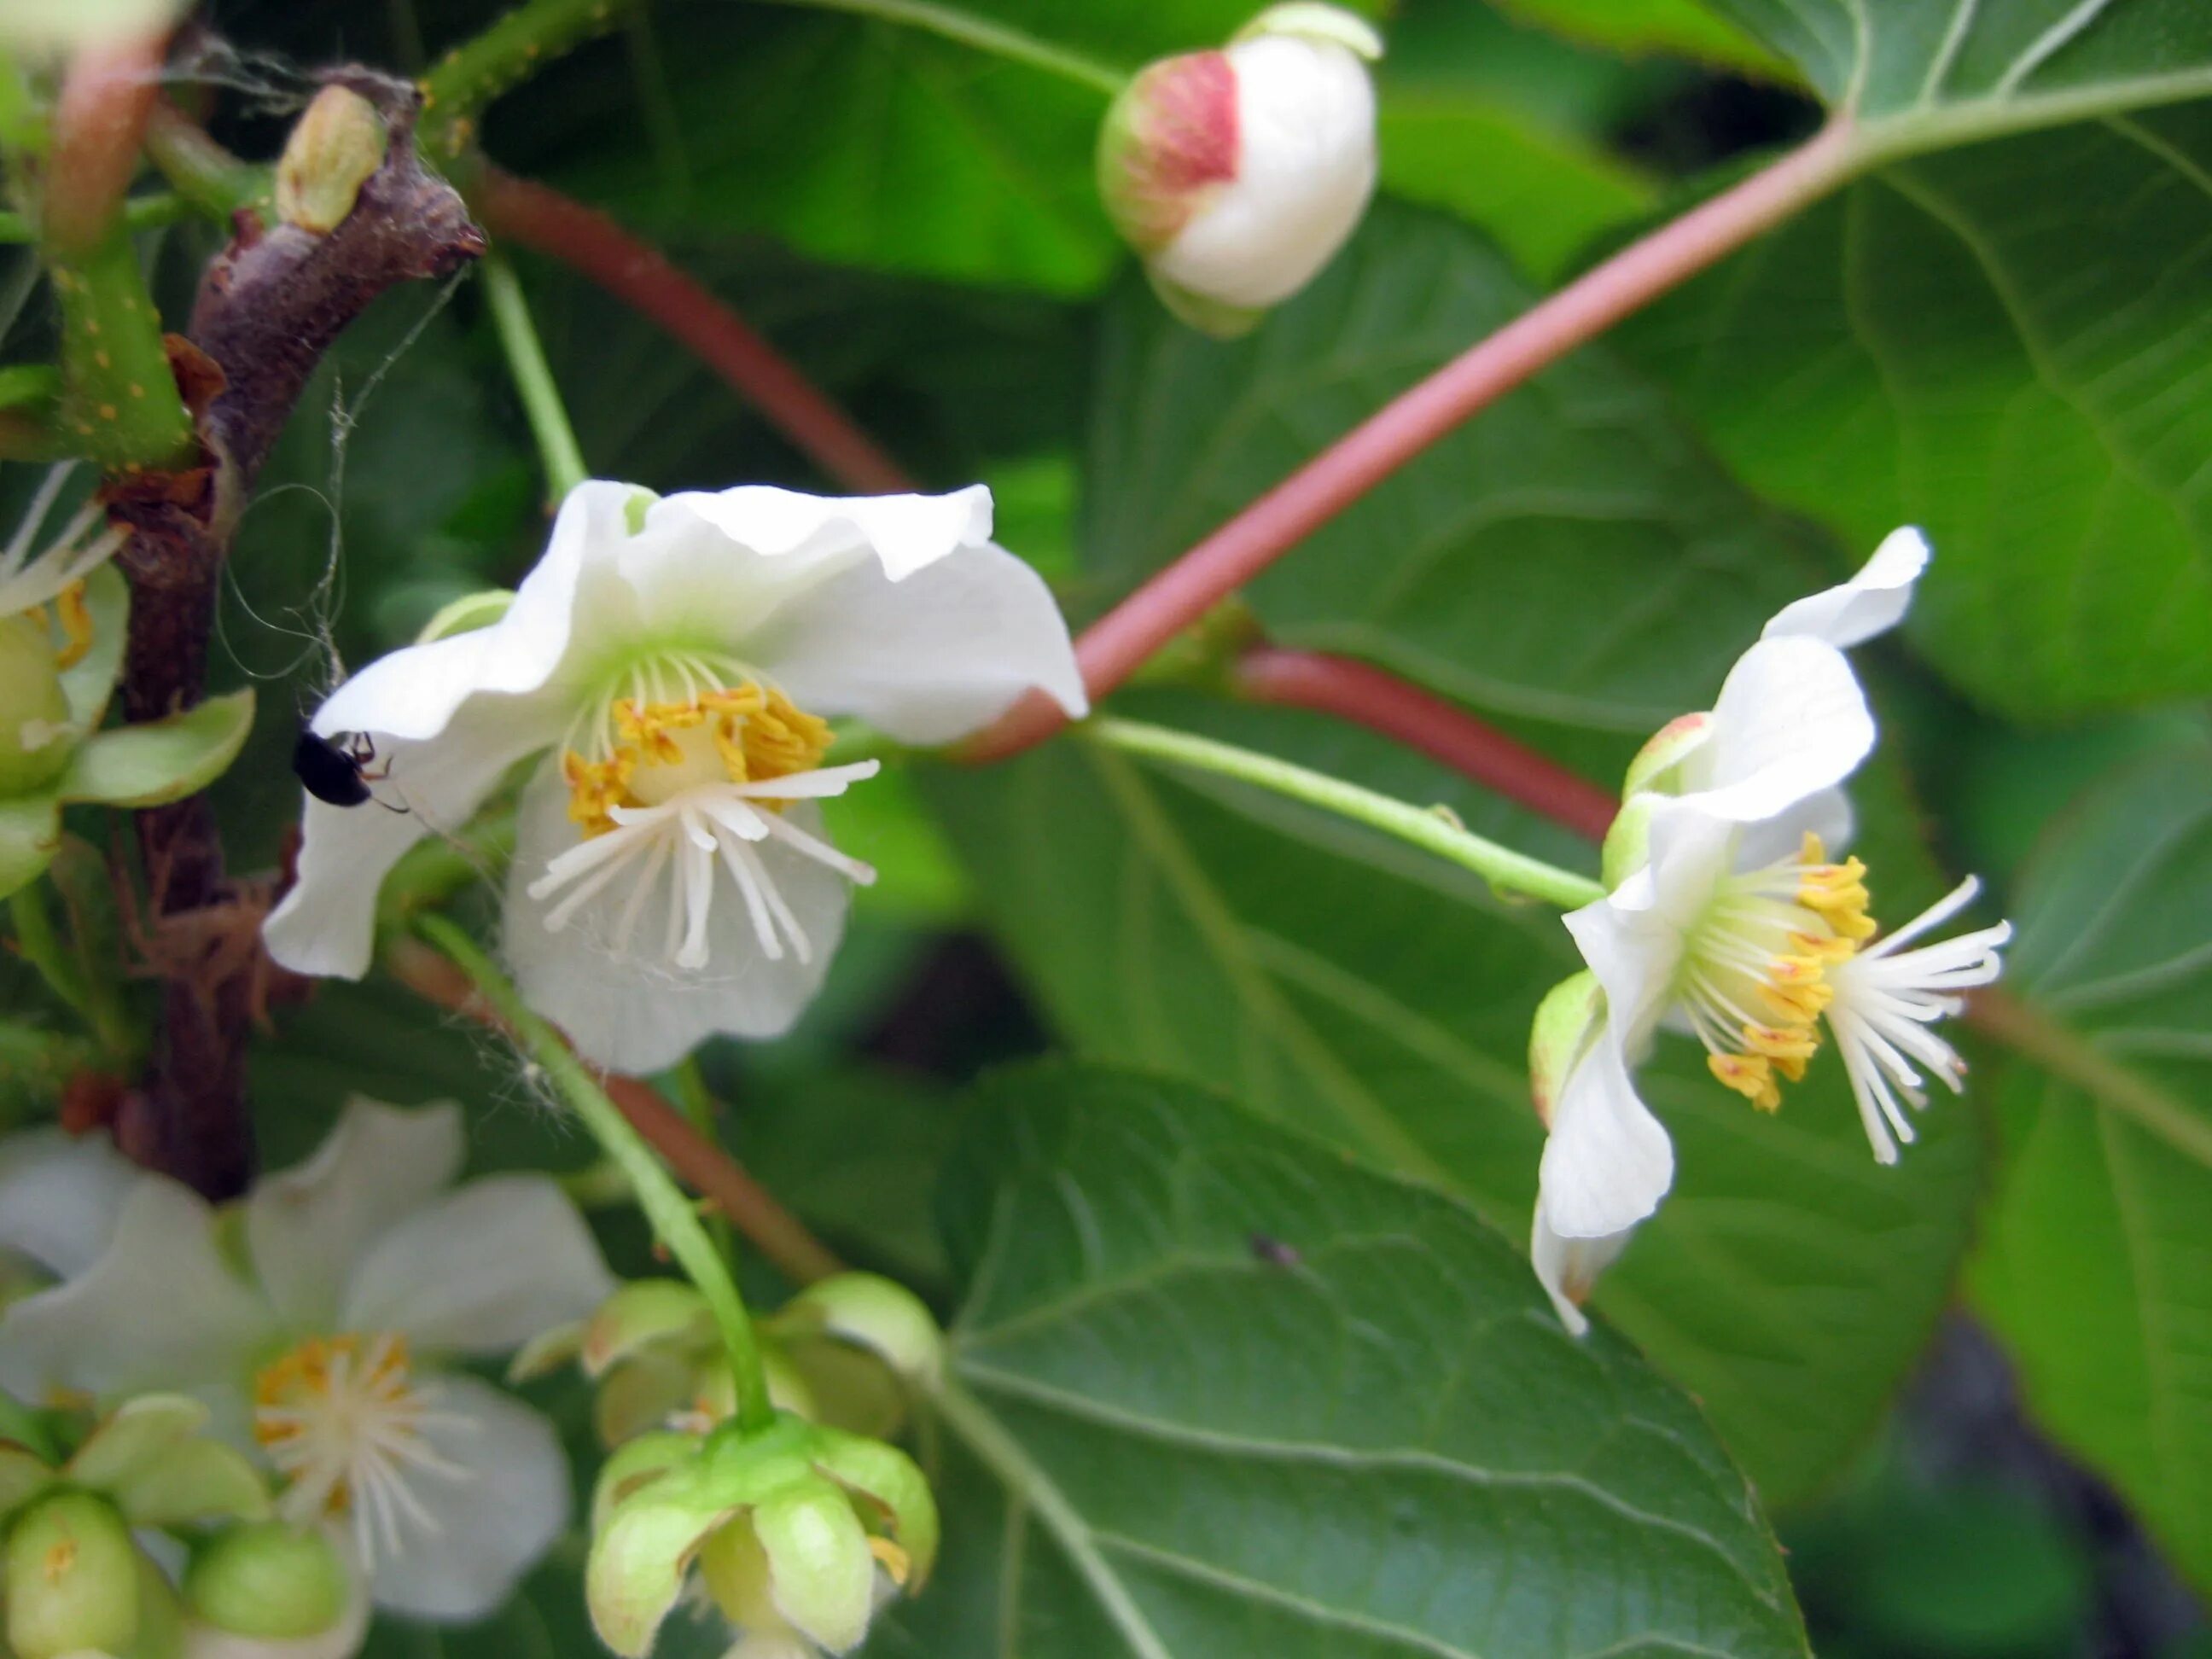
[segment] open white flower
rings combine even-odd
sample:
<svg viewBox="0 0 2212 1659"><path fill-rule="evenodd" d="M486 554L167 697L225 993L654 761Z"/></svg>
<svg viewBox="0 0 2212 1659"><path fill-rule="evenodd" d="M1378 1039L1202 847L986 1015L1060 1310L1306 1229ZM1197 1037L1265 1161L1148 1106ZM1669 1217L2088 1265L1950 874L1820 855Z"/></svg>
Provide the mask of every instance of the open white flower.
<svg viewBox="0 0 2212 1659"><path fill-rule="evenodd" d="M597 1062L634 1072L665 1066L714 1031L765 1038L786 1030L818 988L842 929L850 884L873 872L828 844L815 803L875 774L877 763L825 766L830 715L854 715L904 743L945 744L982 726L1035 686L1078 715L1086 706L1064 622L1036 573L990 541L991 498L981 486L948 495L827 500L760 486L657 499L626 485L584 483L564 501L545 555L494 625L391 653L342 686L313 718L318 734L369 733L398 812L309 800L297 884L266 926L272 956L297 972L358 976L370 960L377 884L420 836L459 827L519 759L544 757L523 795L503 943L522 994Z"/></svg>
<svg viewBox="0 0 2212 1659"><path fill-rule="evenodd" d="M1662 1025L1685 1030L1705 1046L1713 1077L1770 1112L1826 1041L1838 1048L1877 1160L1892 1164L1914 1130L1899 1102L1925 1106L1923 1067L1955 1092L1963 1086L1964 1062L1929 1027L1961 1010L1961 992L1996 979L2008 924L1930 945L1913 945L1972 901L1979 888L1972 878L1920 916L1882 936L1873 917L1867 869L1857 859L1832 860L1825 843L1848 832L1850 814L1838 787L1874 746L1874 719L1842 650L1893 624L1903 614L1928 552L1917 532L1896 532L1853 580L1786 607L1730 672L1714 710L1672 723L1631 767L1632 796L1608 851L1609 894L1565 919L1601 992L1550 1103L1532 1255L1564 1318L1581 1329L1575 1303L1671 1187L1674 1163L1668 1135L1636 1092L1632 1072Z"/></svg>
<svg viewBox="0 0 2212 1659"><path fill-rule="evenodd" d="M569 1492L567 1464L550 1423L491 1384L425 1364L429 1356L493 1357L597 1306L614 1286L586 1228L553 1180L543 1176L495 1176L452 1187L465 1154L459 1115L451 1105L406 1111L356 1100L312 1159L258 1185L241 1206L238 1237L205 1201L166 1177L142 1176L122 1204L106 1248L76 1276L12 1305L0 1319L0 1387L30 1399L63 1391L108 1398L152 1387L194 1392L212 1407L219 1431L263 1451L284 1483L278 1510L295 1522L334 1522L349 1540L377 1605L422 1618L469 1620L494 1609L566 1524Z"/></svg>

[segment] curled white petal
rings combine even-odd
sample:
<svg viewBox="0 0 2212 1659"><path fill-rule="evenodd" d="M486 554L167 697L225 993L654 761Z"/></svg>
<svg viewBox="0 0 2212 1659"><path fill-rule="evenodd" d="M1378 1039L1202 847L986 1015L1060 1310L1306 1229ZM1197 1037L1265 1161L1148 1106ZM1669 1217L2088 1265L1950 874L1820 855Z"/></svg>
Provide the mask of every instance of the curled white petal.
<svg viewBox="0 0 2212 1659"><path fill-rule="evenodd" d="M1887 537L1864 567L1847 582L1796 601L1777 614L1765 627L1763 636L1808 635L1840 648L1857 644L1893 627L1908 610L1917 582L1932 556L1923 532L1905 526Z"/></svg>
<svg viewBox="0 0 2212 1659"><path fill-rule="evenodd" d="M1569 1074L1555 1104L1540 1169L1539 1204L1551 1228L1563 1238L1601 1238L1624 1233L1652 1213L1672 1184L1674 1156L1668 1133L1638 1095L1616 1035L1603 1030Z"/></svg>
<svg viewBox="0 0 2212 1659"><path fill-rule="evenodd" d="M50 1127L16 1135L0 1144L0 1250L22 1255L58 1277L69 1278L88 1267L110 1240L123 1200L143 1172L120 1154L103 1133L79 1138Z"/></svg>

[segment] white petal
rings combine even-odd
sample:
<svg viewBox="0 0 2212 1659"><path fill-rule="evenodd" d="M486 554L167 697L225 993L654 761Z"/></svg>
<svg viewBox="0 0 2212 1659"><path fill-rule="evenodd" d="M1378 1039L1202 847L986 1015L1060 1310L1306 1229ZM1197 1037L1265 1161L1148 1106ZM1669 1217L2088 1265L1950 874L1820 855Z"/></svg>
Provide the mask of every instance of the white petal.
<svg viewBox="0 0 2212 1659"><path fill-rule="evenodd" d="M592 480L577 487L564 500L543 556L520 585L509 610L491 626L394 652L374 661L339 687L316 713L312 727L319 734L364 731L398 739L420 740L439 735L468 700L486 693L520 697L546 686L568 651L580 609L580 592L589 568L608 564L628 534L626 511L635 491L629 485ZM605 598L594 589L594 605Z"/></svg>
<svg viewBox="0 0 2212 1659"><path fill-rule="evenodd" d="M382 879L402 854L425 834L457 832L517 759L559 738L559 711L514 699L495 698L471 704L434 741L380 743L376 770L390 767L386 781L373 786L378 799L407 809L398 812L373 802L342 808L307 796L295 884L264 925L264 937L273 958L297 973L359 979L373 955L376 899Z"/></svg>
<svg viewBox="0 0 2212 1659"><path fill-rule="evenodd" d="M571 1499L568 1466L552 1427L543 1416L501 1391L474 1377L449 1373L436 1377L438 1413L462 1421L432 1426L425 1436L439 1456L469 1471L469 1479L454 1480L426 1472L414 1476L410 1488L436 1522L436 1530L408 1528L395 1554L378 1554L372 1588L377 1607L411 1617L459 1622L481 1618L498 1607L567 1525Z"/></svg>
<svg viewBox="0 0 2212 1659"><path fill-rule="evenodd" d="M111 1237L118 1213L129 1190L144 1173L118 1152L105 1134L74 1137L56 1127L20 1133L0 1145L0 1249L27 1256L55 1275L65 1279L81 1273L94 1260Z"/></svg>
<svg viewBox="0 0 2212 1659"><path fill-rule="evenodd" d="M588 1316L614 1291L615 1283L575 1206L549 1176L517 1174L478 1178L398 1221L360 1259L347 1285L338 1325L351 1331L398 1331L419 1348L436 1352L489 1357L505 1353L547 1329Z"/></svg>
<svg viewBox="0 0 2212 1659"><path fill-rule="evenodd" d="M1764 629L1764 636L1809 635L1838 647L1852 646L1892 628L1901 619L1910 605L1915 585L1929 561L1930 550L1922 531L1908 526L1893 532L1882 542L1867 564L1847 582L1794 602L1775 616Z"/></svg>
<svg viewBox="0 0 2212 1659"><path fill-rule="evenodd" d="M1712 815L1741 823L1776 817L1844 781L1875 745L1875 730L1871 712L1848 662L1837 647L1809 636L1789 635L1756 642L1732 668L1714 709L1711 739L1685 761L1683 798Z"/></svg>
<svg viewBox="0 0 2212 1659"><path fill-rule="evenodd" d="M577 840L577 827L566 817L567 795L557 773L547 771L534 780L523 798L503 918L501 945L528 1005L564 1029L586 1058L619 1072L651 1072L674 1063L708 1036L720 1032L757 1040L781 1035L819 989L842 930L850 896L847 878L777 841L760 843L757 854L812 948L805 958L791 950L774 960L763 951L737 884L719 872L708 931L708 965L694 974L679 974L659 951L660 931L648 921L618 948L623 914L641 890L629 872L597 894L557 933L544 925L550 904L527 892L535 873ZM789 823L811 836L823 834L818 808L803 801L787 809ZM671 879L664 860L655 879Z"/></svg>
<svg viewBox="0 0 2212 1659"><path fill-rule="evenodd" d="M1605 991L1610 1026L1626 1055L1639 1056L1664 1012L1692 928L1735 862L1737 834L1735 827L1680 801L1662 798L1652 802L1648 842L1649 862L1605 897L1564 916L1563 922Z"/></svg>
<svg viewBox="0 0 2212 1659"><path fill-rule="evenodd" d="M820 712L856 715L902 742L939 744L985 726L1031 688L1042 689L1073 718L1089 708L1065 622L1044 581L1027 564L994 544L962 549L896 583L872 567L856 567L820 586L787 614L767 638L759 660L799 706Z"/></svg>
<svg viewBox="0 0 2212 1659"><path fill-rule="evenodd" d="M1847 793L1839 787L1820 790L1775 817L1744 825L1732 860L1736 870L1747 871L1798 857L1807 832L1819 836L1828 856L1837 857L1850 845L1856 829L1855 812Z"/></svg>
<svg viewBox="0 0 2212 1659"><path fill-rule="evenodd" d="M259 1346L276 1331L274 1310L228 1269L215 1239L215 1214L205 1202L172 1180L148 1176L133 1186L118 1214L112 1239L88 1269L69 1281L14 1304L0 1319L0 1385L24 1397L40 1398L53 1389L78 1389L103 1396L151 1387L178 1389L204 1383L240 1384Z"/></svg>
<svg viewBox="0 0 2212 1659"><path fill-rule="evenodd" d="M1589 1294L1599 1274L1621 1253L1632 1236L1632 1231L1602 1238L1568 1238L1560 1235L1551 1224L1540 1200L1535 1211L1531 1244L1532 1265L1568 1333L1578 1337L1587 1333L1589 1322L1579 1306Z"/></svg>
<svg viewBox="0 0 2212 1659"><path fill-rule="evenodd" d="M307 1161L260 1182L245 1204L246 1234L256 1271L279 1310L294 1322L327 1326L337 1314L348 1275L371 1245L403 1218L427 1205L459 1175L465 1151L459 1108L449 1103L410 1111L356 1097L318 1151Z"/></svg>
<svg viewBox="0 0 2212 1659"><path fill-rule="evenodd" d="M811 564L860 548L872 550L890 579L897 581L962 548L982 544L991 534L993 506L988 489L980 484L941 495L911 494L841 498L821 497L768 486L743 486L716 493L685 493L670 496L647 514L647 527L686 513L714 526L726 538L761 558Z"/></svg>
<svg viewBox="0 0 2212 1659"><path fill-rule="evenodd" d="M1668 1133L1638 1097L1616 1036L1604 1031L1570 1074L1556 1104L1540 1169L1539 1202L1552 1228L1564 1238L1601 1238L1624 1232L1652 1213L1671 1185L1674 1160Z"/></svg>
<svg viewBox="0 0 2212 1659"><path fill-rule="evenodd" d="M1237 176L1218 189L1152 263L1169 281L1231 306L1255 308L1273 305L1298 289L1326 263L1357 225L1372 192L1376 174L1375 100L1366 65L1341 46L1287 35L1265 35L1237 42L1225 53L1237 78Z"/></svg>

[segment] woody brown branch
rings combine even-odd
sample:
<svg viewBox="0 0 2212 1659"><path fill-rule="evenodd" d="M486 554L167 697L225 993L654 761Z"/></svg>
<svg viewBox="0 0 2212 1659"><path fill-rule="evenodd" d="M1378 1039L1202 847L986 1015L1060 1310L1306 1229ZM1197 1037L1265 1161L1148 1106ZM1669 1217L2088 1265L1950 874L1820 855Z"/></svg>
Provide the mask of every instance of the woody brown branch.
<svg viewBox="0 0 2212 1659"><path fill-rule="evenodd" d="M112 515L131 532L118 560L131 586L132 603L121 695L126 719L155 720L201 700L222 568L254 480L325 351L374 299L402 282L445 275L484 251L484 240L454 189L422 166L411 140L420 99L411 85L354 68L327 76L369 99L388 125L390 147L345 218L326 235L238 215L234 240L204 272L186 340L172 340L172 362L198 422L204 453L193 469L111 477L105 491ZM150 1071L118 1130L131 1154L217 1200L236 1194L252 1180L255 1155L246 1102L246 1054L254 1012L254 973L239 970L234 955L171 962ZM138 837L157 927L195 912L237 910L244 896L226 873L218 827L205 796L138 813Z"/></svg>

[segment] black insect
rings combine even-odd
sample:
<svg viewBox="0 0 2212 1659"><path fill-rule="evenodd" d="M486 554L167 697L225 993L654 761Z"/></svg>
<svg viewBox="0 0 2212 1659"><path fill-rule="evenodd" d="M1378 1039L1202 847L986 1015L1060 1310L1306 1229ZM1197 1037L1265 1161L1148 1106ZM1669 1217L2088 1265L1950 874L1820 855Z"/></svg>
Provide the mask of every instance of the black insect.
<svg viewBox="0 0 2212 1659"><path fill-rule="evenodd" d="M1249 1235L1248 1244L1255 1258L1271 1266L1287 1268L1299 1265L1303 1257L1295 1247L1267 1233L1255 1231Z"/></svg>
<svg viewBox="0 0 2212 1659"><path fill-rule="evenodd" d="M371 774L367 768L378 758L374 739L367 732L341 732L328 739L303 726L295 744L291 766L309 793L331 805L349 808L373 801L390 811L404 813L408 809L378 799L369 786L389 776L389 763L383 770Z"/></svg>

